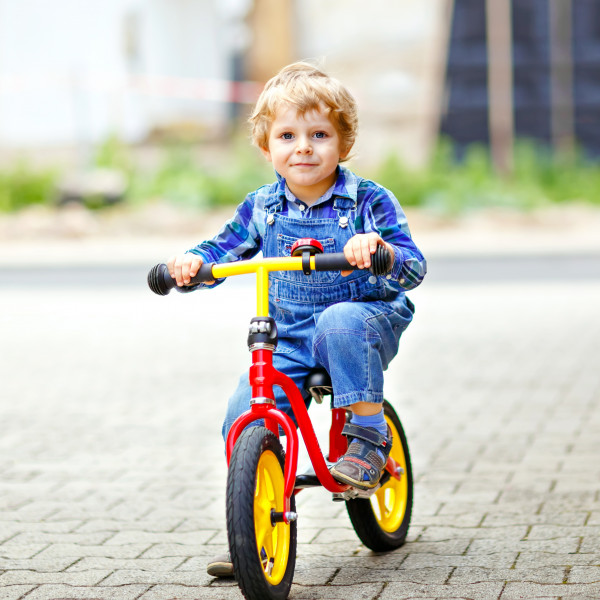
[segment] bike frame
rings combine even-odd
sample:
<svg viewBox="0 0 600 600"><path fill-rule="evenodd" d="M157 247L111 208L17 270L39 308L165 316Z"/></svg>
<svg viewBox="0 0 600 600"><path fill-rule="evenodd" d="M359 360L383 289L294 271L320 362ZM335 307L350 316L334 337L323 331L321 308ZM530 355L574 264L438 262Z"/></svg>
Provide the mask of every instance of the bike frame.
<svg viewBox="0 0 600 600"><path fill-rule="evenodd" d="M299 440L295 425L288 415L276 407L273 389L274 384L281 387L288 399L301 433L316 475L325 489L335 493L344 493L350 486L337 483L329 472L302 395L293 380L273 367L273 348L266 344L259 344L250 348L252 356L249 379L252 390L251 408L238 417L230 429L226 443L227 463L229 463L234 446L245 427L254 421L263 419L267 428L279 437L279 426L286 435L286 449L284 473L285 487L284 510L283 521L288 522L287 514L290 510L290 499L294 493L298 456ZM305 268L302 257L283 257L212 265L212 274L215 279L244 274L256 273L257 317L269 317L268 275L270 271L299 270ZM347 451L347 441L342 432L346 419L346 409L334 408L332 412L332 423L329 436L329 461L334 462ZM396 462L389 457L386 468L394 478L400 478ZM310 256L310 268L315 269L315 258Z"/></svg>

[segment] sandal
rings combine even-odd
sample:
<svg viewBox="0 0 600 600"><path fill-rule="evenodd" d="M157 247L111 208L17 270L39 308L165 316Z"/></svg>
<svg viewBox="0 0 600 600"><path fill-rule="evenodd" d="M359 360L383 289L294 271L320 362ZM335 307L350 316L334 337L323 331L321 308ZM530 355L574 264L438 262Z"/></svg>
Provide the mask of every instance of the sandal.
<svg viewBox="0 0 600 600"><path fill-rule="evenodd" d="M391 432L388 427L388 437L383 436L375 429L347 423L342 430L342 434L354 441L351 442L347 452L331 467L330 472L336 481L363 490L375 488L383 475L392 444Z"/></svg>

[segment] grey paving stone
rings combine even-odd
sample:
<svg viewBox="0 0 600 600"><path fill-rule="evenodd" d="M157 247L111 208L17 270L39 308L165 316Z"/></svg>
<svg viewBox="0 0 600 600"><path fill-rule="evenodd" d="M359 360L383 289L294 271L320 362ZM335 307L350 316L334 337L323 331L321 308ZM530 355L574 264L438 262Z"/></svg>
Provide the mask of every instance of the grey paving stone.
<svg viewBox="0 0 600 600"><path fill-rule="evenodd" d="M422 553L424 554L410 554L402 564L402 567L408 569L431 568L456 567L491 569L511 569L517 560L519 555L516 551L511 553L493 553L485 554L481 553L470 555L441 555Z"/></svg>
<svg viewBox="0 0 600 600"><path fill-rule="evenodd" d="M41 585L32 591L26 596L27 600L134 600L140 596L146 590L148 586L135 585L109 588L89 587L74 587L67 585Z"/></svg>
<svg viewBox="0 0 600 600"><path fill-rule="evenodd" d="M528 552L519 554L516 564L516 568L528 569L538 566L559 566L568 567L576 565L585 566L598 564L600 560L600 553L571 553L567 554L548 552Z"/></svg>
<svg viewBox="0 0 600 600"><path fill-rule="evenodd" d="M449 577L452 571L450 567L425 568L419 569L406 569L403 565L396 569L378 569L370 567L342 567L331 582L332 585L348 585L354 583L364 583L371 582L375 583L383 581L390 582L400 582L435 584L443 584Z"/></svg>
<svg viewBox="0 0 600 600"><path fill-rule="evenodd" d="M350 598L358 600L374 600L381 597L381 591L385 583L365 583L367 584L340 586L326 586L304 587L294 584L291 589L290 600L346 600Z"/></svg>
<svg viewBox="0 0 600 600"><path fill-rule="evenodd" d="M521 540L527 535L528 527L521 525L516 526L494 527L427 527L423 533L419 538L419 541L438 541L464 539L474 540L475 539L501 539L505 541L509 539L516 540Z"/></svg>
<svg viewBox="0 0 600 600"><path fill-rule="evenodd" d="M125 586L133 584L165 585L205 586L212 582L214 578L208 575L205 569L194 571L172 570L167 571L163 570L157 571L134 569L120 569L115 571L98 584L107 587Z"/></svg>
<svg viewBox="0 0 600 600"><path fill-rule="evenodd" d="M453 570L452 574L448 582L453 585L460 583L499 582L517 582L546 583L563 584L567 570L565 567L557 566L555 567L542 567L526 569L499 568L459 567Z"/></svg>
<svg viewBox="0 0 600 600"><path fill-rule="evenodd" d="M153 587L141 595L139 600L233 600L244 600L238 586L233 583L227 586L209 587L200 588L177 585L158 585Z"/></svg>
<svg viewBox="0 0 600 600"><path fill-rule="evenodd" d="M0 559L29 559L37 555L48 547L48 545L30 544L16 544L11 541L0 545Z"/></svg>
<svg viewBox="0 0 600 600"><path fill-rule="evenodd" d="M182 567L186 559L179 557L152 559L135 558L131 559L115 558L98 556L94 557L87 557L81 558L70 564L67 568L58 570L62 570L66 573L93 570L106 570L110 572L121 570L129 570L164 571L170 571Z"/></svg>
<svg viewBox="0 0 600 600"><path fill-rule="evenodd" d="M42 550L37 556L44 559L51 558L59 558L72 557L77 558L98 556L102 556L112 558L134 558L139 556L150 547L146 544L99 545L100 546L69 544L51 544Z"/></svg>
<svg viewBox="0 0 600 600"><path fill-rule="evenodd" d="M135 544L143 544L147 545L154 544L178 544L190 546L202 545L215 536L216 530L199 530L191 532L167 532L141 531L129 531L125 530L111 535L107 543L113 546Z"/></svg>
<svg viewBox="0 0 600 600"><path fill-rule="evenodd" d="M595 525L577 526L572 525L566 526L544 525L534 525L531 529L527 537L528 540L540 539L557 539L575 536L585 537L588 540L592 540L600 541L600 525L594 526Z"/></svg>
<svg viewBox="0 0 600 600"><path fill-rule="evenodd" d="M468 598L474 600L494 600L499 599L505 583L495 582L480 583L452 585L419 584L403 583L390 583L383 591L380 597L381 600L401 600L413 598Z"/></svg>
<svg viewBox="0 0 600 600"><path fill-rule="evenodd" d="M337 563L326 566L320 566L308 565L301 561L296 564L294 576L294 583L299 586L325 586L330 584L336 577L340 569Z"/></svg>
<svg viewBox="0 0 600 600"><path fill-rule="evenodd" d="M137 520L135 521L127 520L127 521L112 519L94 519L81 523L76 530L77 533L113 532L128 531L140 531L156 533L163 533L176 531L181 532L180 526L182 522L182 518L174 517L169 518ZM189 531L196 531L201 528L195 528ZM208 529L216 529L214 526Z"/></svg>
<svg viewBox="0 0 600 600"><path fill-rule="evenodd" d="M482 526L487 527L499 526L522 525L532 526L541 525L564 527L574 527L586 525L594 525L588 519L590 514L582 511L580 512L544 513L537 514L533 513L519 513L487 514L482 522ZM600 521L595 524L600 526Z"/></svg>
<svg viewBox="0 0 600 600"><path fill-rule="evenodd" d="M158 544L146 547L144 552L136 556L141 559L159 559L171 557L191 557L196 556L207 557L211 557L222 552L227 547L225 543L211 545L195 545L173 544ZM132 556L123 558L136 558Z"/></svg>
<svg viewBox="0 0 600 600"><path fill-rule="evenodd" d="M32 558L14 558L10 559L6 558L0 558L0 570L28 570L44 572L59 572L65 570L77 561L72 557L51 558L35 556Z"/></svg>
<svg viewBox="0 0 600 600"><path fill-rule="evenodd" d="M19 584L20 585L13 585L4 587L1 591L1 596L2 600L18 600L24 596L29 592L35 588L36 586Z"/></svg>
<svg viewBox="0 0 600 600"><path fill-rule="evenodd" d="M0 575L0 589L5 586L19 584L63 584L73 586L92 586L96 585L110 575L110 571L104 570L89 570L78 572L44 572L28 570L13 570Z"/></svg>
<svg viewBox="0 0 600 600"><path fill-rule="evenodd" d="M477 539L473 541L468 550L469 554L476 554L490 552L507 552L514 551L524 553L540 552L561 554L570 553L575 553L578 549L580 545L580 538L566 537L565 538L545 540L514 540L498 538L499 539Z"/></svg>
<svg viewBox="0 0 600 600"><path fill-rule="evenodd" d="M600 584L600 566L597 565L593 566L574 566L570 568L568 576L568 583L580 584L583 583L589 583Z"/></svg>
<svg viewBox="0 0 600 600"><path fill-rule="evenodd" d="M597 598L600 597L600 584L563 584L559 585L547 583L546 584L534 583L516 583L508 582L502 594L502 600L521 600L525 598L559 597L565 599Z"/></svg>

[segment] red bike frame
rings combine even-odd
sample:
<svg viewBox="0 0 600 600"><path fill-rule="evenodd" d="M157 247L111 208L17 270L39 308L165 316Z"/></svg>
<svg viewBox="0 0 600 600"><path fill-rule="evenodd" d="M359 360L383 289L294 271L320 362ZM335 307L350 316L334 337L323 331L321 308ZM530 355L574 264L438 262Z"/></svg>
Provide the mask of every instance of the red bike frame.
<svg viewBox="0 0 600 600"><path fill-rule="evenodd" d="M288 398L304 441L316 475L324 488L331 492L341 493L347 490L350 486L337 483L329 472L303 398L293 380L283 373L274 368L272 361L273 351L267 347L252 350L252 363L249 373L250 384L252 388L252 398L261 400L251 401L251 407L236 419L229 432L226 445L227 463L229 463L233 449L243 429L253 421L264 419L266 427L279 437L279 425L286 435L286 452L284 473L285 485L284 514L290 510L290 498L294 493L298 456L299 440L295 425L290 417L276 407L273 390L274 385L281 387ZM330 429L328 458L332 463L345 453L347 448L347 440L341 433L346 420L346 411L342 408L334 408L332 412L332 424ZM399 479L396 462L390 456L386 468L394 478Z"/></svg>

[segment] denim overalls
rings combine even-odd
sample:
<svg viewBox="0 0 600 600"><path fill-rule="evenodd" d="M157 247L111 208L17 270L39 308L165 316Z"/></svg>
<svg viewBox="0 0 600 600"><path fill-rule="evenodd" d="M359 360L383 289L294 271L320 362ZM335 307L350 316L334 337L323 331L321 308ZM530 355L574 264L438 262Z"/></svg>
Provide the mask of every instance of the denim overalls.
<svg viewBox="0 0 600 600"><path fill-rule="evenodd" d="M305 377L313 367L324 366L332 378L335 407L344 407L359 401L383 402L383 372L397 352L400 336L412 320L413 306L402 292L390 292L382 277L376 277L366 270L356 270L345 278L338 272L314 272L307 276L302 271L274 272L269 275L269 311L277 324L279 340L273 359L274 367L292 378L309 403L309 397L303 386ZM274 194L265 202L266 222L262 248L264 257L289 256L293 243L299 238L315 238L322 244L325 252L342 252L346 243L355 233L356 201L349 197L333 197L336 219L291 218L280 214L285 198ZM225 439L234 420L249 407L251 391L247 373L240 378L238 387L229 402L223 429ZM291 415L288 401L280 388L274 386L277 406Z"/></svg>

